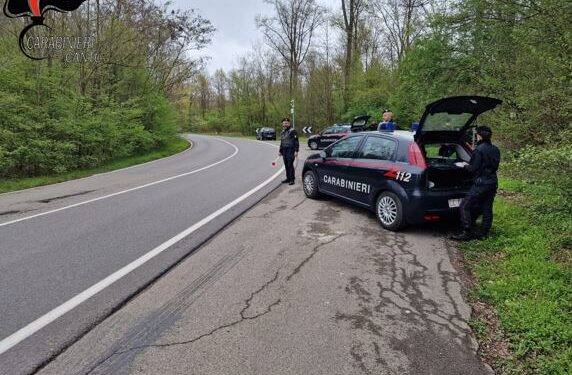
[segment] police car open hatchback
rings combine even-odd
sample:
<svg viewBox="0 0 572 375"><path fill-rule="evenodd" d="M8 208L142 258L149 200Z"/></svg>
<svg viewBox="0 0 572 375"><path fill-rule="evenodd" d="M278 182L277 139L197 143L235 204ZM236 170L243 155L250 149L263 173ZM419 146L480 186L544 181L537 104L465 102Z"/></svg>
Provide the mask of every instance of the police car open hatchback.
<svg viewBox="0 0 572 375"><path fill-rule="evenodd" d="M383 132L373 131L361 132L364 122L358 121L352 125L353 133L322 151L309 157L305 162L303 172L303 186L306 197L315 198L321 194L326 194L374 211L382 226L386 229L396 231L408 224L438 221L458 215L458 207L472 184L472 176L462 168L457 167L455 163L470 160L472 149L467 137L467 131L479 115L497 107L502 101L493 98L474 96L461 96L442 99L428 105L421 119L416 133L405 131Z"/></svg>

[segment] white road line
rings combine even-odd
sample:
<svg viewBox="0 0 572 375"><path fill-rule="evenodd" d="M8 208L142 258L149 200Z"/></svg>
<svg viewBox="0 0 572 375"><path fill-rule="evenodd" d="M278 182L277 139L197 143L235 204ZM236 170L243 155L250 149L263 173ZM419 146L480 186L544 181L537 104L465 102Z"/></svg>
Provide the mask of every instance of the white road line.
<svg viewBox="0 0 572 375"><path fill-rule="evenodd" d="M89 178L93 177L106 175L124 171L134 169L163 161L186 154L194 149L194 143L190 139L183 137L189 144L189 147L181 152L162 158L149 161L141 164L137 164L132 166L118 169L89 176L84 178Z"/></svg>
<svg viewBox="0 0 572 375"><path fill-rule="evenodd" d="M48 186L54 186L72 183L78 181L86 180L92 178L129 170L170 159L187 153L193 150L194 144L189 138L183 138L189 142L190 146L185 150L167 157L149 161L144 163L131 166L91 175L85 177L74 179L69 180L56 183L29 188L21 190L13 191L0 194L0 198L4 196L13 195L33 190L45 188Z"/></svg>
<svg viewBox="0 0 572 375"><path fill-rule="evenodd" d="M202 227L256 193L276 179L285 170L282 167L279 171L261 184L211 214L184 231L109 276L49 312L1 341L0 342L0 355L11 349L19 343L37 332L98 293L111 285L147 262L157 256Z"/></svg>
<svg viewBox="0 0 572 375"><path fill-rule="evenodd" d="M20 222L66 210L84 205L102 200L124 194L139 190L176 179L198 173L211 168L224 162L236 156L239 152L238 147L231 143L222 139L214 138L231 146L235 149L233 154L226 158L210 165L198 169L150 183L114 193L89 200L81 202L60 208L48 211L22 218L10 221L4 223L0 223L0 227L3 227L15 224Z"/></svg>

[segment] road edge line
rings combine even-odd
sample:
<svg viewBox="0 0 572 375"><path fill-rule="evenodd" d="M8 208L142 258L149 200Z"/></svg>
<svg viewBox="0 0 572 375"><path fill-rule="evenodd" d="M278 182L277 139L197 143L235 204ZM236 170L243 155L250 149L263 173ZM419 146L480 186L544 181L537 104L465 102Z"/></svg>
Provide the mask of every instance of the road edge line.
<svg viewBox="0 0 572 375"><path fill-rule="evenodd" d="M156 185L204 171L227 161L236 156L240 152L237 146L225 140L216 138L214 138L231 146L236 150L233 154L219 161L201 168L188 172L160 180L149 183L125 190L92 199L56 209L14 220L3 223L0 223L0 228L18 223L40 217L66 210L113 197L140 190L148 187Z"/></svg>
<svg viewBox="0 0 572 375"><path fill-rule="evenodd" d="M250 197L268 185L283 173L285 169L283 166L281 169L261 184L247 192L190 227L129 264L100 281L29 324L7 337L0 341L0 356L48 325L89 299L148 262L202 227L233 208L237 205Z"/></svg>

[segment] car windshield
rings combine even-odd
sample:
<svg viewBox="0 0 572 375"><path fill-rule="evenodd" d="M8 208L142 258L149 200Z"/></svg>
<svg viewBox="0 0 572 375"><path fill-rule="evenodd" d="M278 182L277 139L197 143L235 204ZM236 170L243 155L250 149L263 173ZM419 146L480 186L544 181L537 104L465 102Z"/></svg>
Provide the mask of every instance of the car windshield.
<svg viewBox="0 0 572 375"><path fill-rule="evenodd" d="M423 131L460 131L468 122L473 115L470 113L466 113L454 114L443 112L431 114L425 119L423 126Z"/></svg>
<svg viewBox="0 0 572 375"><path fill-rule="evenodd" d="M269 128L264 128L261 130L266 132L268 131L272 131L275 129Z"/></svg>

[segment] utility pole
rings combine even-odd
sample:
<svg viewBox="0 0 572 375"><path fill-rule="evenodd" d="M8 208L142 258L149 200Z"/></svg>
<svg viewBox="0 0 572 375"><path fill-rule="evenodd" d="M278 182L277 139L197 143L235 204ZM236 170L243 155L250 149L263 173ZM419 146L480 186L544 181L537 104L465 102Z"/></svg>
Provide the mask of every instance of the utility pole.
<svg viewBox="0 0 572 375"><path fill-rule="evenodd" d="M295 129L295 100L293 99L289 102L291 103L291 107L292 123L292 128Z"/></svg>

